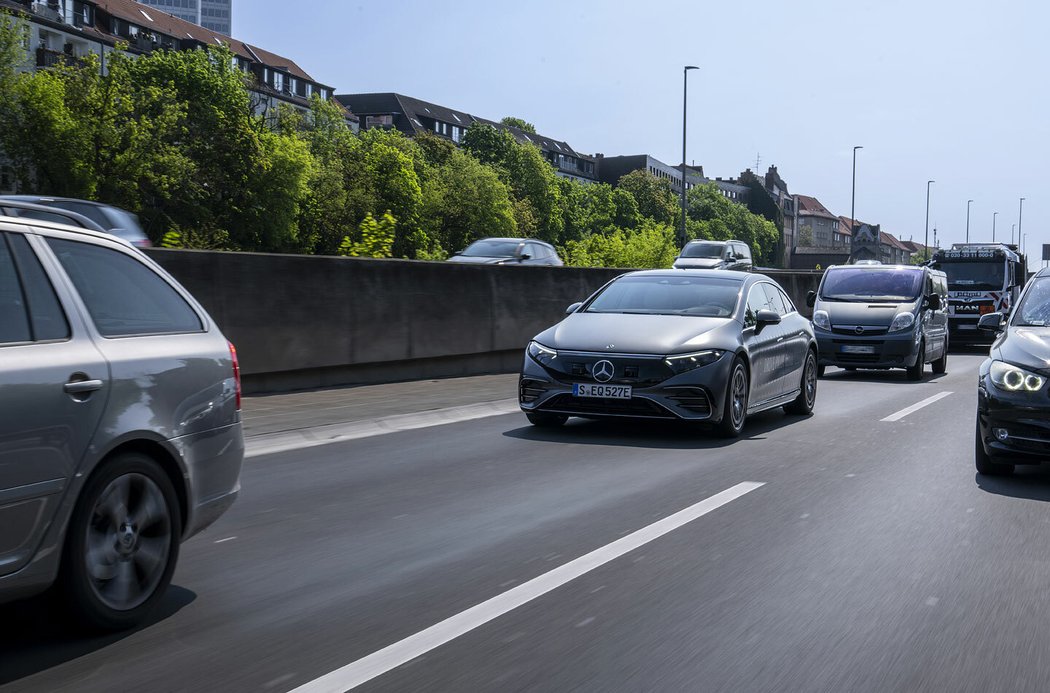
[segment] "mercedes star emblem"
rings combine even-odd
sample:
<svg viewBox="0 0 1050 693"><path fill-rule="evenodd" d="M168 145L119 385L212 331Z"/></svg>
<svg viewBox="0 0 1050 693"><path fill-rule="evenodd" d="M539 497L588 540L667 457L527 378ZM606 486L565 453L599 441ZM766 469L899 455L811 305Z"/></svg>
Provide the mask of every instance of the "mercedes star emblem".
<svg viewBox="0 0 1050 693"><path fill-rule="evenodd" d="M602 360L597 362L596 362L592 368L592 375L596 381L604 383L612 379L614 372L614 366L609 360Z"/></svg>

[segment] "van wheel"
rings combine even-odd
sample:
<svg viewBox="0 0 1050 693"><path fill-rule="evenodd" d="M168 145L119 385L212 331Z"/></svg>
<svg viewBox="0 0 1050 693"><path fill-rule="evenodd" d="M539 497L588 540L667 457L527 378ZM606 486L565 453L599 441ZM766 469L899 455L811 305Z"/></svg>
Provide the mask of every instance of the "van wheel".
<svg viewBox="0 0 1050 693"><path fill-rule="evenodd" d="M725 401L722 419L716 429L720 436L726 438L735 438L739 436L746 422L749 388L749 380L747 370L742 360L738 357L734 361L729 380L727 384Z"/></svg>
<svg viewBox="0 0 1050 693"><path fill-rule="evenodd" d="M181 531L180 511L174 489L167 475L153 459L141 453L124 453L107 462L87 482L73 511L68 528L60 578L61 590L75 616L91 629L120 630L140 624L163 597L171 579L177 561Z"/></svg>
<svg viewBox="0 0 1050 693"><path fill-rule="evenodd" d="M933 373L938 374L942 374L946 373L948 353L948 341L946 337L943 344L943 351L941 357L931 363Z"/></svg>
<svg viewBox="0 0 1050 693"><path fill-rule="evenodd" d="M975 463L976 469L979 474L990 476L1000 476L1012 474L1014 470L1014 465L1005 463L998 463L993 461L987 453L984 446L981 433L979 415L978 416L975 437Z"/></svg>
<svg viewBox="0 0 1050 693"><path fill-rule="evenodd" d="M906 369L908 381L921 381L923 377L923 373L925 366L925 344L922 340L919 345L916 363Z"/></svg>

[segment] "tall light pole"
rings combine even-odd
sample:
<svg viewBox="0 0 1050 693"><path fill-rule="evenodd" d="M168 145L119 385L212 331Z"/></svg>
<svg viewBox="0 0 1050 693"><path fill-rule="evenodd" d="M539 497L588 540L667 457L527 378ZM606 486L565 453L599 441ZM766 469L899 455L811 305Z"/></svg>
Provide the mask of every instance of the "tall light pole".
<svg viewBox="0 0 1050 693"><path fill-rule="evenodd" d="M686 160L687 108L687 80L689 71L699 69L697 66L690 66L688 65L683 67L683 122L682 145L682 163L681 168L682 172L681 189L681 227L679 231L679 247L683 247L687 241L686 224Z"/></svg>
<svg viewBox="0 0 1050 693"><path fill-rule="evenodd" d="M1011 237L1010 244L1012 245L1014 242L1014 235L1016 227L1016 224L1012 224L1011 227Z"/></svg>
<svg viewBox="0 0 1050 693"><path fill-rule="evenodd" d="M852 250L853 239L855 236L855 184L856 162L856 154L858 149L862 149L864 146L853 146L853 153L852 179L851 200L851 218L850 231L851 239L850 241ZM876 250L878 247L876 244Z"/></svg>
<svg viewBox="0 0 1050 693"><path fill-rule="evenodd" d="M998 214L997 210L996 212L993 212L993 221L992 236L992 240L993 244L995 242L996 222L996 218Z"/></svg>
<svg viewBox="0 0 1050 693"><path fill-rule="evenodd" d="M1023 203L1026 198L1022 197L1019 200L1019 213L1017 227L1018 237L1020 240L1020 236L1022 229L1022 225Z"/></svg>
<svg viewBox="0 0 1050 693"><path fill-rule="evenodd" d="M927 183L926 208L925 233L924 244L924 259L929 260L929 217L930 195L930 187L935 181L930 179Z"/></svg>
<svg viewBox="0 0 1050 693"><path fill-rule="evenodd" d="M967 208L966 231L966 243L969 243L969 233L970 211L970 205L973 201L972 199L967 201Z"/></svg>

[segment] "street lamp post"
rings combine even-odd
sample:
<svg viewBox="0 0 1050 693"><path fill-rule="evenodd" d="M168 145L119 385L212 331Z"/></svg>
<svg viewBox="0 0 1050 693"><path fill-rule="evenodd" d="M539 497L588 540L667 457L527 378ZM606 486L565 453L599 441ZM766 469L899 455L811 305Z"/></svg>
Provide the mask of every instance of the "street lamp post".
<svg viewBox="0 0 1050 693"><path fill-rule="evenodd" d="M1026 198L1022 197L1019 200L1019 213L1017 226L1018 238L1019 240L1022 229L1022 225L1023 203Z"/></svg>
<svg viewBox="0 0 1050 693"><path fill-rule="evenodd" d="M851 200L851 211L850 238L851 247L852 249L853 239L855 236L855 184L856 162L856 154L858 149L862 149L864 146L853 146L853 153L852 179ZM876 253L878 248L876 244Z"/></svg>
<svg viewBox="0 0 1050 693"><path fill-rule="evenodd" d="M970 205L973 201L972 199L967 201L967 207L966 230L966 242L969 243L969 233L970 211Z"/></svg>
<svg viewBox="0 0 1050 693"><path fill-rule="evenodd" d="M1016 224L1012 224L1011 227L1011 237L1010 244L1012 245L1014 242L1014 235L1016 227Z"/></svg>
<svg viewBox="0 0 1050 693"><path fill-rule="evenodd" d="M924 257L927 261L929 258L929 216L930 194L930 185L936 181L930 179L927 183L926 208L925 233L924 244Z"/></svg>
<svg viewBox="0 0 1050 693"><path fill-rule="evenodd" d="M687 79L689 71L699 69L697 66L690 66L688 65L683 67L683 122L682 145L682 162L681 169L682 173L681 188L681 226L679 232L679 247L683 247L687 241L686 226L686 145L687 123Z"/></svg>
<svg viewBox="0 0 1050 693"><path fill-rule="evenodd" d="M997 210L996 212L993 212L993 221L992 236L992 240L993 244L995 242L996 222L996 218L998 214Z"/></svg>

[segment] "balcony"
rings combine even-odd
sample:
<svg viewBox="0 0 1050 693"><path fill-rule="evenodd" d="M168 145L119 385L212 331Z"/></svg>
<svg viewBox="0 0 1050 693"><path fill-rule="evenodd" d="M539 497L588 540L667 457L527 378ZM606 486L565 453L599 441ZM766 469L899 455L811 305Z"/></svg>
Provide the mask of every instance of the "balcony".
<svg viewBox="0 0 1050 693"><path fill-rule="evenodd" d="M60 11L51 7L45 2L32 2L30 5L30 11L34 14L46 19L57 22L64 22L63 17Z"/></svg>
<svg viewBox="0 0 1050 693"><path fill-rule="evenodd" d="M36 64L37 68L49 68L64 64L71 56L59 51L55 51L48 49L43 46L39 46L36 51Z"/></svg>

